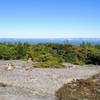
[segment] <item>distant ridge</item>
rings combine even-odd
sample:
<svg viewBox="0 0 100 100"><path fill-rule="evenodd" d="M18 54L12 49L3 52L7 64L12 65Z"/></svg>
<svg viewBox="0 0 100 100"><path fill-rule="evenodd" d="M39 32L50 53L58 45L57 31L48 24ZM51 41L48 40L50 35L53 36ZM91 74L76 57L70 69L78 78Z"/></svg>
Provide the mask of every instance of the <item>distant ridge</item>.
<svg viewBox="0 0 100 100"><path fill-rule="evenodd" d="M79 44L83 42L88 42L92 44L100 44L100 38L42 38L44 39L36 38L37 39L33 38L34 39L30 38L0 38L0 42L12 42L10 43L18 42L22 42L35 43L48 43L46 42L55 43L61 43L68 42L72 44Z"/></svg>

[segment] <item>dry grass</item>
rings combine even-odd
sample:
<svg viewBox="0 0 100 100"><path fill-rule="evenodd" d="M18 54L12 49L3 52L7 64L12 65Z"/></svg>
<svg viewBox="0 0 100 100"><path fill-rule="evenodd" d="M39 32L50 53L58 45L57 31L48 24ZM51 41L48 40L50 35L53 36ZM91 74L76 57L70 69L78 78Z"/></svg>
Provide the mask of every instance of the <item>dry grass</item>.
<svg viewBox="0 0 100 100"><path fill-rule="evenodd" d="M86 80L81 80L83 79L79 80L75 80L70 83L66 84L64 84L64 86L59 89L56 93L56 95L58 99L59 100L100 100L100 74L99 74L97 75L96 75L91 78Z"/></svg>

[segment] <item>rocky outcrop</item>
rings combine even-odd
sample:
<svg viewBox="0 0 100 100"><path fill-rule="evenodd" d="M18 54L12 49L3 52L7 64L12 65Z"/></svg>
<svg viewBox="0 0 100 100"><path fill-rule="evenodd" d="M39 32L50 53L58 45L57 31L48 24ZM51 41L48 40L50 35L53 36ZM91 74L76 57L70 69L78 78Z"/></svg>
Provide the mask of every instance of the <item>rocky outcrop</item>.
<svg viewBox="0 0 100 100"><path fill-rule="evenodd" d="M21 67L26 63L23 61L0 61L0 83L4 83L0 85L0 100L4 99L2 100L54 100L55 98L55 93L62 85L67 83L73 80L74 79L80 79L80 78L84 79L89 77L99 72L100 72L100 67L93 66L81 67L72 67L71 69L67 68L58 69L54 68L33 68L32 70L28 70L26 71L24 67ZM4 70L4 65L9 62L13 64L15 68L14 70L10 71L8 71ZM6 85L6 87L3 87L3 85Z"/></svg>

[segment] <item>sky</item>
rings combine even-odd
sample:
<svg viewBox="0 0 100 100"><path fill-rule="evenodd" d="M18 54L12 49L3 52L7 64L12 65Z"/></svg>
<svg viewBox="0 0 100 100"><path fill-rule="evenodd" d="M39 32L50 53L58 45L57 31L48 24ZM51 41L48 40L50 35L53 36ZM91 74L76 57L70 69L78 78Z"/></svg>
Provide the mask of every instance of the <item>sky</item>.
<svg viewBox="0 0 100 100"><path fill-rule="evenodd" d="M0 0L0 38L100 38L100 0Z"/></svg>

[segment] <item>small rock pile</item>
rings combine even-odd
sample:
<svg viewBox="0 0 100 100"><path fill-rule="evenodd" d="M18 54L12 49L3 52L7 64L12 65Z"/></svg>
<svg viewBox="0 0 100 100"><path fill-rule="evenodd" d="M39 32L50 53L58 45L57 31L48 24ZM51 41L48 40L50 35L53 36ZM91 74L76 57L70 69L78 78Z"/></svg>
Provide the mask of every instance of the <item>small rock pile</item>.
<svg viewBox="0 0 100 100"><path fill-rule="evenodd" d="M14 67L11 63L7 63L5 67L5 70L9 71L14 69Z"/></svg>

